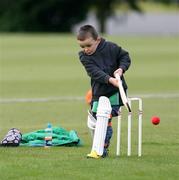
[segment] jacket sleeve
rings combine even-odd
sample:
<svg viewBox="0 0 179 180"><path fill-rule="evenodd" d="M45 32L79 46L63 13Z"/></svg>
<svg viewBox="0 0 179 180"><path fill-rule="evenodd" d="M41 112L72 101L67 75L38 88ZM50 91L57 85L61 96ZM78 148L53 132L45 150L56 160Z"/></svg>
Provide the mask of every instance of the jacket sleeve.
<svg viewBox="0 0 179 180"><path fill-rule="evenodd" d="M87 73L91 78L92 79L100 83L107 84L108 84L108 83L110 76L98 67L94 62L89 59L84 57L85 56L80 56L80 60L83 65L84 66Z"/></svg>
<svg viewBox="0 0 179 180"><path fill-rule="evenodd" d="M130 58L129 53L120 47L117 48L119 48L118 53L118 59L117 57L119 68L122 68L124 73L126 71L127 71L131 63L131 59Z"/></svg>

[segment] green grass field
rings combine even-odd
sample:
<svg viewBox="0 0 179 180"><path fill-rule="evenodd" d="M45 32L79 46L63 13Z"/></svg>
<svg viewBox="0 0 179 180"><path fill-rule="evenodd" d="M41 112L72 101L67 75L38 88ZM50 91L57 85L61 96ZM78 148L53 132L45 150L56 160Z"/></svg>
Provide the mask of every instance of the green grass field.
<svg viewBox="0 0 179 180"><path fill-rule="evenodd" d="M74 36L66 34L62 35L54 34L36 34L32 35L18 34L0 34L0 40L0 139L2 139L9 129L13 127L19 128L24 133L30 132L38 129L45 128L47 123L50 122L55 126L60 126L68 130L75 129L83 142L83 147L54 147L50 149L25 147L11 148L0 148L0 172L2 180L16 179L20 180L29 179L94 180L115 180L119 179L138 180L159 180L170 180L179 179L179 175L178 171L179 167L179 91L179 37L122 37L106 36L106 38L119 44L130 52L132 59L132 65L130 69L126 74L126 78L129 87L128 96L139 96L143 98L144 113L143 118L143 157L137 158L137 115L134 116L132 135L132 157L126 157L127 131L126 110L124 109L122 127L122 157L116 157L116 118L113 119L114 134L110 148L110 156L105 159L96 160L90 159L86 159L86 154L90 152L91 144L90 135L86 126L86 119L88 106L83 99L82 99L89 88L89 79L86 74L78 59L78 53L79 49ZM161 117L161 123L157 126L151 125L150 118L154 115ZM54 98L58 98L58 100L42 102L37 100L43 99ZM133 104L133 111L137 111L137 104ZM18 102L18 100L25 100L25 102ZM29 100L36 100L34 103Z"/></svg>

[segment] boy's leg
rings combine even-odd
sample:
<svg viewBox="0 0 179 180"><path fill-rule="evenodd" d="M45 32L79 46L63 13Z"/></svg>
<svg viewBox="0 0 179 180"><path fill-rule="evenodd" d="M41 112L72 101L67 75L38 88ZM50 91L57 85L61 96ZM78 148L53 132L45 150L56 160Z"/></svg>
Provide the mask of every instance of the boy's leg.
<svg viewBox="0 0 179 180"><path fill-rule="evenodd" d="M106 133L105 140L104 149L102 157L106 157L108 154L108 148L110 144L110 140L112 137L113 132L111 120L112 120L112 117L114 117L118 116L118 111L121 105L123 105L118 93L116 93L116 94L110 97L109 99L112 106L111 119L109 119L109 120ZM96 102L93 102L91 108L91 112L92 116L96 119L96 113L98 105L98 101L94 101Z"/></svg>
<svg viewBox="0 0 179 180"><path fill-rule="evenodd" d="M106 136L105 141L103 156L104 157L108 156L109 147L111 138L112 138L113 133L112 122L112 117L114 117L118 116L118 113L119 107L117 104L116 106L112 106L111 119L109 119L108 124Z"/></svg>
<svg viewBox="0 0 179 180"><path fill-rule="evenodd" d="M105 140L104 149L102 157L104 157L108 156L108 150L110 143L111 137L112 139L113 131L112 127L111 118L108 123L108 124Z"/></svg>
<svg viewBox="0 0 179 180"><path fill-rule="evenodd" d="M108 154L108 149L110 144L110 140L111 140L113 134L112 121L112 117L108 120L108 123L106 135L105 140L104 149L102 157L106 157ZM118 115L119 106L112 106L112 109L111 116L115 117L116 116ZM89 116L91 117L91 121L94 123L96 121L96 113L92 112L89 112ZM89 122L88 125L89 128L92 133L93 131L92 135L92 139L93 139L95 126L96 125L92 124L93 126L92 128L91 126L89 127Z"/></svg>
<svg viewBox="0 0 179 180"><path fill-rule="evenodd" d="M113 132L112 125L112 119L113 118L109 119L107 129L105 140L104 146L103 157L106 157L108 154L108 148L110 144L110 140L112 137ZM92 140L93 140L94 134L96 123L96 113L90 112L88 112L89 116L88 114L88 122L87 124L89 129L92 136ZM95 121L95 125L94 123ZM92 122L89 122L90 121Z"/></svg>
<svg viewBox="0 0 179 180"><path fill-rule="evenodd" d="M110 118L111 111L111 107L109 99L106 97L103 96L99 98L99 104L97 110L97 115L96 113L97 119L94 135L92 148L91 153L87 155L87 157L96 158L98 158L102 156L103 154L105 140L107 128L108 122L109 116Z"/></svg>

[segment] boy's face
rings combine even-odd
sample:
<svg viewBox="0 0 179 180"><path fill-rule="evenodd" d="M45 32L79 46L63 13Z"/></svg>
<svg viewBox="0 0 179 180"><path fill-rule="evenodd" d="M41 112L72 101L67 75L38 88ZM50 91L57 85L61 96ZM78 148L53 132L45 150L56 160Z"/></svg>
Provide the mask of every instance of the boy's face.
<svg viewBox="0 0 179 180"><path fill-rule="evenodd" d="M98 45L100 41L100 38L99 38L96 40L95 40L91 37L90 36L88 37L84 40L82 40L84 41L78 40L78 42L80 46L84 52L85 54L90 55L91 55L95 52Z"/></svg>

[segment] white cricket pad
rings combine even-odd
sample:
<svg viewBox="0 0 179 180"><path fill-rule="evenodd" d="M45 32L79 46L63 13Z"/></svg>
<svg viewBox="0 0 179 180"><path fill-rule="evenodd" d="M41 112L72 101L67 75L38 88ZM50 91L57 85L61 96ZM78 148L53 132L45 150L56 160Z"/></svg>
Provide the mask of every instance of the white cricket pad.
<svg viewBox="0 0 179 180"><path fill-rule="evenodd" d="M88 112L87 125L91 134L92 140L94 136L94 133L96 125L96 120L92 115L89 110Z"/></svg>
<svg viewBox="0 0 179 180"><path fill-rule="evenodd" d="M104 96L101 96L99 99L97 111L97 119L95 131L93 141L92 151L96 151L98 155L102 156L101 155L103 154L104 146L104 145L106 134L108 122L109 116L110 118L111 110L112 110L110 102L108 98Z"/></svg>
<svg viewBox="0 0 179 180"><path fill-rule="evenodd" d="M88 112L87 125L89 129L90 129L94 130L96 125L96 120L88 110Z"/></svg>

